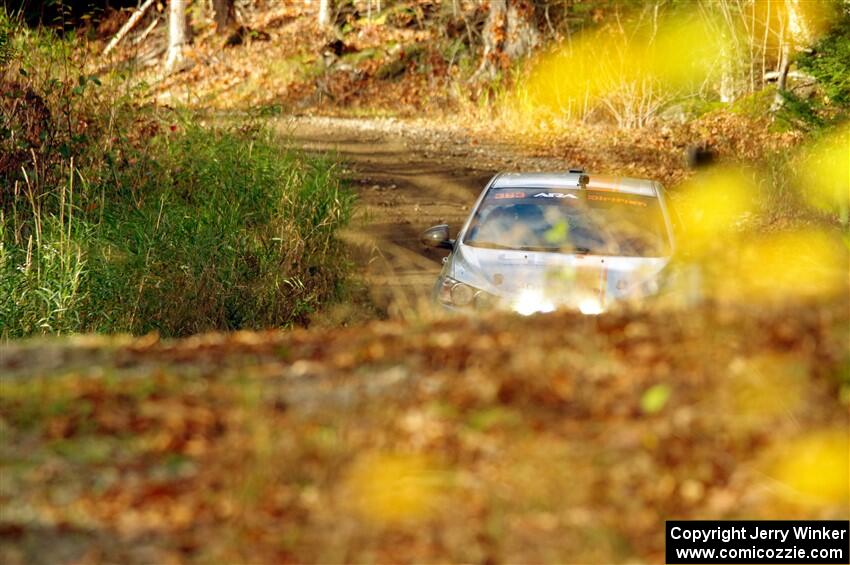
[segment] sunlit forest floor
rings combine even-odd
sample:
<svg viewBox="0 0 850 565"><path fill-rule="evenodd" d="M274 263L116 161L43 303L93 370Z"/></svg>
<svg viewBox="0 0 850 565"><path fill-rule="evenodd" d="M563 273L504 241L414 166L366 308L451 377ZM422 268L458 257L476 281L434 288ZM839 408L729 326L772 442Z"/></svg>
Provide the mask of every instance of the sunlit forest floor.
<svg viewBox="0 0 850 565"><path fill-rule="evenodd" d="M471 138L473 150L478 143L510 143L534 155L558 159L566 166L583 166L589 170L653 178L671 186L689 176L684 156L687 148L704 144L717 153L718 159L753 162L798 145L806 137L793 116L785 116L777 122L767 113L775 92L770 88L730 105L689 100L671 106L653 127L622 128L600 115L583 120L536 120L520 114L521 103L511 92L531 78L520 68L513 68L496 82L472 83L467 79L477 59L457 37L442 37L443 31L435 21L391 26L389 18L359 24L339 39L340 34L318 32L308 10L285 4L278 8L259 12L245 24L246 31L237 46L227 46L226 39L207 30L195 39L186 71L161 79L152 71L152 94L158 103L266 118L283 115L389 119L414 130L424 127L450 128ZM147 47L128 47L126 53L145 61ZM445 50L458 51L447 61Z"/></svg>
<svg viewBox="0 0 850 565"><path fill-rule="evenodd" d="M384 322L348 329L209 335L179 340L84 337L6 346L0 366L6 376L2 392L3 526L0 553L5 563L173 561L266 562L624 562L663 560L664 519L848 518L848 415L846 403L848 320L847 303L762 309L713 306L691 311L585 317L566 313L528 319L493 317L412 324Z"/></svg>
<svg viewBox="0 0 850 565"><path fill-rule="evenodd" d="M250 161L231 148L256 150L257 137L227 137L228 162L214 145L203 162L189 144L173 169L219 161L222 168L175 176L189 187L227 172L251 186L242 168L261 171L291 144L312 157L296 161L357 193L352 220L326 236L345 243L327 262L352 277L327 284L340 294L303 308L292 331L205 333L182 339L92 335L10 341L0 345L0 561L4 563L114 562L662 562L665 519L847 519L850 506L850 295L846 228L839 217L846 200L829 182L845 169L847 130L823 130L770 113L772 87L728 105L677 106L650 127L625 128L601 119L549 122L526 130L515 121L505 83L469 84L478 53L411 20L357 23L338 52L290 2L277 8L249 14L244 30L229 38L200 27L181 72L163 78L155 67L164 49L165 25L155 23L145 41L125 41L109 64L138 83L150 80L128 109L130 138L147 160L161 162L148 148L180 142L188 129L204 140L221 124L237 133L262 125L265 161ZM684 218L678 235L683 253L705 273L705 302L690 308L614 311L591 318L567 312L523 318L511 314L436 320L418 310L440 266L441 254L421 249L419 230L444 221L456 229L489 176L499 170L561 170L571 167L661 180ZM198 311L196 295L166 281L155 288L175 293L149 303L182 306L179 320ZM711 149L715 164L695 172L685 164L685 151L697 145ZM23 229L14 232L22 265L31 266ZM121 152L117 161L129 175L150 176ZM70 93L92 81L82 75L63 77ZM210 215L210 249L219 249L218 220ZM137 108L156 109L149 122L134 120ZM192 239L178 235L153 250ZM191 226L194 211L173 214ZM163 205L148 216L158 228ZM90 159L100 164L102 151L94 144ZM251 313L240 323L262 326ZM293 285L307 295L317 285ZM166 255L162 265L184 268ZM251 267L241 254L231 264Z"/></svg>

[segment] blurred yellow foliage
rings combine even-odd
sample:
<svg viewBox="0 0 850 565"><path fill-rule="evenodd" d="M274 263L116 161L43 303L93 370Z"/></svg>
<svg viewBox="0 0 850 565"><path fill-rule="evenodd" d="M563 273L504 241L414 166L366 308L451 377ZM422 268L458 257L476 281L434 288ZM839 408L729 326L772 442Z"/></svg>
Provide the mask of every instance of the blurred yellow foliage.
<svg viewBox="0 0 850 565"><path fill-rule="evenodd" d="M795 168L796 181L808 203L814 207L828 212L841 213L846 221L850 202L850 124L847 124L819 140L802 152Z"/></svg>
<svg viewBox="0 0 850 565"><path fill-rule="evenodd" d="M422 455L394 454L369 454L357 460L347 478L345 491L355 509L370 520L383 523L418 521L430 517L442 503L445 492L449 485L447 473Z"/></svg>
<svg viewBox="0 0 850 565"><path fill-rule="evenodd" d="M741 242L737 249L727 254L725 272L718 273L717 289L724 298L763 302L780 301L791 298L800 299L814 299L846 296L850 282L847 247L837 235L818 229L774 234Z"/></svg>
<svg viewBox="0 0 850 565"><path fill-rule="evenodd" d="M641 397L640 402L641 410L646 414L654 414L660 412L667 403L673 390L666 384L657 384L644 391Z"/></svg>
<svg viewBox="0 0 850 565"><path fill-rule="evenodd" d="M751 176L739 169L728 167L718 167L698 173L680 186L678 190L680 196L676 203L676 207L682 222L679 243L682 249L698 256L727 244L723 237L734 231L736 224L753 210L756 187Z"/></svg>
<svg viewBox="0 0 850 565"><path fill-rule="evenodd" d="M758 193L755 176L745 170L729 167L716 167L698 173L679 186L676 207L681 220L678 241L680 251L702 265L705 276L706 290L721 299L766 302L799 299L827 298L846 295L850 287L848 248L837 233L818 229L807 229L754 236L745 234L742 228L749 215L755 211L755 197ZM828 183L826 179L812 183Z"/></svg>
<svg viewBox="0 0 850 565"><path fill-rule="evenodd" d="M695 88L710 76L723 49L721 36L714 32L708 18L686 18L667 18L654 24L643 22L620 27L610 26L575 37L555 50L532 61L527 80L522 82L509 102L516 112L516 117L526 126L546 117L582 118L596 108L602 107L624 127L641 126L673 93L680 94L690 88Z"/></svg>
<svg viewBox="0 0 850 565"><path fill-rule="evenodd" d="M794 498L801 497L804 501L824 505L846 505L850 500L850 433L845 427L814 432L789 442L785 442L769 457L768 474L788 488L788 493Z"/></svg>
<svg viewBox="0 0 850 565"><path fill-rule="evenodd" d="M831 2L807 0L793 0L787 2L772 0L754 0L749 7L751 20L754 25L750 33L759 38L763 35L769 47L778 48L781 41L789 39L794 42L805 44L812 41L829 29L833 23L836 16L835 7Z"/></svg>
<svg viewBox="0 0 850 565"><path fill-rule="evenodd" d="M736 360L730 367L731 377L728 392L724 386L724 393L731 393L731 405L735 419L743 419L746 423L764 425L781 416L793 417L803 405L808 381L808 367L802 359L790 354L760 354L752 357Z"/></svg>
<svg viewBox="0 0 850 565"><path fill-rule="evenodd" d="M642 73L648 73L662 81L668 88L685 88L698 85L711 75L719 58L724 51L729 49L728 41L716 32L709 16L686 18L668 19L657 24L657 32L647 38L638 46L637 55L640 63L636 70L632 70L636 78Z"/></svg>
<svg viewBox="0 0 850 565"><path fill-rule="evenodd" d="M804 0L757 0L737 5L738 17L734 17L727 2L695 3L694 10L655 13L649 18L645 12L629 21L620 21L570 37L564 43L531 61L527 74L507 100L503 114L518 130L527 131L544 123L549 119L581 119L600 111L612 118L623 128L642 127L669 102L688 95L705 94L706 85L719 85L721 77L742 82L753 82L741 63L746 56L778 59L782 46L788 44L808 45L829 28L836 14L830 3Z"/></svg>

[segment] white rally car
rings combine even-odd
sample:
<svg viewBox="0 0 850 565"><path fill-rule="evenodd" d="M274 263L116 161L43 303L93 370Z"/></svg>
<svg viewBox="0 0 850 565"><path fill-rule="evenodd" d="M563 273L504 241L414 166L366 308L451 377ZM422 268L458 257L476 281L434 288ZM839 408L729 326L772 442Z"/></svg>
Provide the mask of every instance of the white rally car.
<svg viewBox="0 0 850 565"><path fill-rule="evenodd" d="M639 300L657 293L661 276L671 257L675 246L670 217L662 187L655 181L619 177L590 175L581 170L571 170L566 173L500 173L492 178L480 195L469 217L455 239L451 239L448 225L433 226L422 234L422 241L426 246L450 249L433 292L433 300L443 308L454 311L501 308L527 314L565 308L576 309L586 314L599 314L616 302L631 299Z"/></svg>

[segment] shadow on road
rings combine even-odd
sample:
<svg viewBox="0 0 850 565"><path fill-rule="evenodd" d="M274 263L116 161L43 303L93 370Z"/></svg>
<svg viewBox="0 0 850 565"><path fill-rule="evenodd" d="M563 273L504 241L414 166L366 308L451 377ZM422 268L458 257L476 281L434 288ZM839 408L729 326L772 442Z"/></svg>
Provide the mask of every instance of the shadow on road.
<svg viewBox="0 0 850 565"><path fill-rule="evenodd" d="M420 232L433 224L448 223L453 233L460 228L478 194L495 171L477 169L470 156L457 151L443 152L433 146L421 147L413 140L392 132L366 131L338 126L331 128L306 120L281 122L281 128L294 144L307 151L336 154L347 168L347 177L359 200L358 211L350 229L342 235L352 248L352 256L369 290L370 297L380 315L407 317L416 313L426 300L446 253L425 248L419 241Z"/></svg>

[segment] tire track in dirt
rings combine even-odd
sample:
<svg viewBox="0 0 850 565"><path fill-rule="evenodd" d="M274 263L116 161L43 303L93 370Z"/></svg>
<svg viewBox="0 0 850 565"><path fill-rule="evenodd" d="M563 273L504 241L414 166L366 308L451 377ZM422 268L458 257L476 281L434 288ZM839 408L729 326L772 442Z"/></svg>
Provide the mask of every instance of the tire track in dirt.
<svg viewBox="0 0 850 565"><path fill-rule="evenodd" d="M453 236L466 218L475 199L491 176L499 170L518 167L519 161L499 148L474 146L462 133L419 129L410 124L381 120L354 120L310 117L285 119L279 126L293 143L307 151L335 154L347 167L346 176L359 197L358 210L351 227L343 236L351 246L353 257L368 288L372 302L381 316L406 317L416 313L427 299L446 252L426 248L418 241L421 231L434 224L449 223Z"/></svg>

